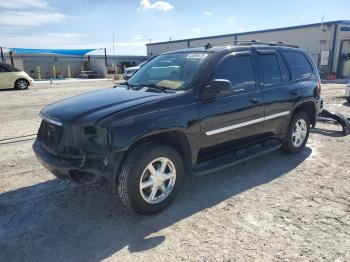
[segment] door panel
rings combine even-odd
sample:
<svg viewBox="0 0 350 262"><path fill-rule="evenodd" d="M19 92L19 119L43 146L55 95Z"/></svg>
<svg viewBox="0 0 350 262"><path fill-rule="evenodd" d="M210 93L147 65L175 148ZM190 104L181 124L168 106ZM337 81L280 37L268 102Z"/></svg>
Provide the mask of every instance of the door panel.
<svg viewBox="0 0 350 262"><path fill-rule="evenodd" d="M256 54L258 62L261 82L260 82L263 92L265 107L265 112L264 133L271 135L276 135L283 134L287 129L293 107L297 100L302 98L302 90L299 84L296 82L291 81L290 74L287 67L279 53L272 49L267 49L265 50L257 50Z"/></svg>
<svg viewBox="0 0 350 262"><path fill-rule="evenodd" d="M263 89L265 104L265 113L264 132L269 132L273 135L277 135L282 134L286 132L294 105L297 101L302 99L302 89L298 83L290 83L288 84L283 84L279 86L275 87L265 88Z"/></svg>
<svg viewBox="0 0 350 262"><path fill-rule="evenodd" d="M207 101L200 101L199 106L199 110L201 122L203 152L210 154L218 153L232 149L232 146L244 140L249 140L262 132L263 128L264 112L263 97L261 89L256 86L256 82L257 74L255 60L250 52L228 54L217 65L214 79L223 79L230 80L233 86L232 95L221 97Z"/></svg>
<svg viewBox="0 0 350 262"><path fill-rule="evenodd" d="M13 72L7 72L3 73L4 75L3 80L4 78L4 87L7 88L13 88L13 84L12 81L14 74Z"/></svg>
<svg viewBox="0 0 350 262"><path fill-rule="evenodd" d="M11 86L11 80L12 76L10 76L14 73L8 71L7 69L0 65L0 88L10 88Z"/></svg>
<svg viewBox="0 0 350 262"><path fill-rule="evenodd" d="M256 91L241 94L237 94L227 97L220 98L213 101L203 102L200 105L200 114L202 129L203 147L209 147L235 140L250 136L254 136L262 131L264 114L263 97L260 90L254 90Z"/></svg>

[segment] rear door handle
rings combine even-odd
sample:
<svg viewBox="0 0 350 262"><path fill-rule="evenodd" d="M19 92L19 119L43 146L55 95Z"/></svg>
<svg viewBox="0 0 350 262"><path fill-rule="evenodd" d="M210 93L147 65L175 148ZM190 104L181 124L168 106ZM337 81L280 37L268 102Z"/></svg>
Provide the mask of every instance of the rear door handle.
<svg viewBox="0 0 350 262"><path fill-rule="evenodd" d="M254 98L249 101L253 104L257 104L260 103L260 99L256 98Z"/></svg>

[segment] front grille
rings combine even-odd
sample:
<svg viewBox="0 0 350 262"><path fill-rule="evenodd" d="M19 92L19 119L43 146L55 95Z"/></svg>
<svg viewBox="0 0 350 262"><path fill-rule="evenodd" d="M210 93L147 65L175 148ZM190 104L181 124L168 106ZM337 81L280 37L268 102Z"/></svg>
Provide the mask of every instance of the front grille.
<svg viewBox="0 0 350 262"><path fill-rule="evenodd" d="M58 126L43 120L40 127L38 135L38 139L47 147L55 152L57 152L58 147L62 137L63 130L61 126Z"/></svg>

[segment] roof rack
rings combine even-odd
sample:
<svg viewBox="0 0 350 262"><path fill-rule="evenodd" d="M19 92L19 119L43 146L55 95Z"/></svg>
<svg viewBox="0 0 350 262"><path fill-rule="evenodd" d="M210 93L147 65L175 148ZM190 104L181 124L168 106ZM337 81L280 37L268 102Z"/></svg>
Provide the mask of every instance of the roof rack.
<svg viewBox="0 0 350 262"><path fill-rule="evenodd" d="M223 42L218 42L214 44L231 44L233 43L235 45L260 45L277 46L283 46L288 47L299 48L299 46L290 44L283 42L263 42L259 40L235 40L231 41ZM204 46L207 50L208 49L214 46L210 43L209 43Z"/></svg>
<svg viewBox="0 0 350 262"><path fill-rule="evenodd" d="M299 46L286 43L281 41L277 42L263 42L259 40L236 40L232 41L236 44L241 45L261 45L278 46L283 46L290 47L299 48Z"/></svg>

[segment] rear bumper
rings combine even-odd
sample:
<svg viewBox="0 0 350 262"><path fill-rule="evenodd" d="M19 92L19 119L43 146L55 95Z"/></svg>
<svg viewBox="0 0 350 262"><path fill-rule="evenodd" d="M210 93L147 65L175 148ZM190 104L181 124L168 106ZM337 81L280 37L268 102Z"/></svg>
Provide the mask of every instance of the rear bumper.
<svg viewBox="0 0 350 262"><path fill-rule="evenodd" d="M70 179L80 184L83 184L99 182L102 178L106 178L110 182L114 183L114 177L113 175L117 173L118 168L121 161L121 156L119 157L119 161L113 161L116 159L107 159L107 161L104 161L103 156L101 157L100 164L96 164L96 160L94 159L95 164L91 164L89 160L84 161L75 159L74 160L62 158L54 155L49 152L41 145L40 141L36 140L33 145L33 150L38 160L44 167L58 178L63 179ZM80 164L83 162L88 164Z"/></svg>

